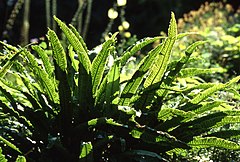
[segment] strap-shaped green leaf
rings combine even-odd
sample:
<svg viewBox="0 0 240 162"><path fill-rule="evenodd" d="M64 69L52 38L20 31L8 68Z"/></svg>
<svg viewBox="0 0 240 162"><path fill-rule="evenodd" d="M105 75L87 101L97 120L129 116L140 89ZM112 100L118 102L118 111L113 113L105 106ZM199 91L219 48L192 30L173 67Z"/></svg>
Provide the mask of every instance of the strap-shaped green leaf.
<svg viewBox="0 0 240 162"><path fill-rule="evenodd" d="M32 49L38 53L41 58L42 61L46 72L48 73L48 75L52 76L53 74L54 69L47 54L40 46L35 45L31 47L33 48ZM64 59L63 57L62 59Z"/></svg>
<svg viewBox="0 0 240 162"><path fill-rule="evenodd" d="M158 120L165 120L163 121L171 119L172 117L179 116L186 118L190 118L195 116L195 113L190 111L191 112L185 112L185 111L173 108L163 108L159 111L158 116Z"/></svg>
<svg viewBox="0 0 240 162"><path fill-rule="evenodd" d="M0 72L0 78L4 77L7 72L12 66L16 58L24 49L21 49L19 50L7 61L3 67L1 67Z"/></svg>
<svg viewBox="0 0 240 162"><path fill-rule="evenodd" d="M0 141L1 141L9 147L21 154L23 153L18 149L20 148L18 148L12 143L1 136L0 137Z"/></svg>
<svg viewBox="0 0 240 162"><path fill-rule="evenodd" d="M207 135L206 136L216 137L221 138L228 139L232 138L236 139L237 137L239 140L240 136L240 130L221 130L223 131L214 132Z"/></svg>
<svg viewBox="0 0 240 162"><path fill-rule="evenodd" d="M17 112L16 108L15 111L12 107L8 106L0 100L0 105L2 109L2 110L5 114L9 114L14 117L21 123L28 127L28 128L32 128L32 124L23 116L20 115L19 112Z"/></svg>
<svg viewBox="0 0 240 162"><path fill-rule="evenodd" d="M171 86L174 79L178 76L179 72L186 69L182 69L185 64L189 61L191 55L196 48L196 47L205 43L204 41L199 41L197 42L196 42L187 47L186 51L185 52L186 56L184 56L179 60L176 62L174 67L172 70L169 66L171 66L172 65L168 65L168 67L166 68L170 69L169 73L167 75L166 79L163 80L162 86ZM157 91L158 98L164 99L164 98L167 94L170 91L168 90L161 89ZM158 100L155 101L159 102ZM154 88L153 86L152 88ZM158 87L156 88L158 89Z"/></svg>
<svg viewBox="0 0 240 162"><path fill-rule="evenodd" d="M202 74L209 74L218 72L221 73L225 72L226 71L222 68L211 68L207 69L197 68L185 68L181 70L178 76L179 77L183 78L188 77L190 77Z"/></svg>
<svg viewBox="0 0 240 162"><path fill-rule="evenodd" d="M203 138L201 137L197 137L193 139L194 140L188 143L191 147L201 148L216 147L218 147L223 148L231 150L239 150L240 148L240 147L237 143L223 139L215 137L207 137Z"/></svg>
<svg viewBox="0 0 240 162"><path fill-rule="evenodd" d="M175 18L174 13L171 13L171 18L169 27L168 32L168 37L164 42L161 51L154 61L153 65L152 66L149 70L149 75L144 83L144 87L148 87L151 85L161 81L162 78L167 68L168 62L170 57L171 51L175 42L177 35L177 26Z"/></svg>
<svg viewBox="0 0 240 162"><path fill-rule="evenodd" d="M54 17L55 21L56 21L64 33L70 43L73 47L77 54L78 54L79 60L83 66L86 70L86 71L89 75L91 67L91 63L87 53L85 49L83 44L82 44L78 38L70 28L64 23L55 16Z"/></svg>
<svg viewBox="0 0 240 162"><path fill-rule="evenodd" d="M188 55L191 55L195 49L199 46L204 44L208 42L209 41L199 41L195 42L188 47L185 52L187 56Z"/></svg>
<svg viewBox="0 0 240 162"><path fill-rule="evenodd" d="M194 97L190 102L193 104L197 104L199 103L214 93L227 87L234 83L236 83L240 78L240 76L238 76L234 78L225 84L219 83L220 84L215 84L214 86L207 89L201 92Z"/></svg>
<svg viewBox="0 0 240 162"><path fill-rule="evenodd" d="M97 89L103 77L103 75L108 58L111 53L113 53L114 48L115 47L111 45L113 45L115 41L117 33L116 33L112 35L112 37L105 42L103 43L101 51L97 55L94 59L92 63L91 76L92 74L92 83L93 89L92 89L94 96L95 94Z"/></svg>
<svg viewBox="0 0 240 162"><path fill-rule="evenodd" d="M189 146L183 142L179 140L175 137L166 132L160 131L158 131L149 127L145 127L141 128L133 128L130 133L131 134L133 138L140 139L144 142L148 143L155 145L166 145L166 144L170 145L174 147L188 148Z"/></svg>
<svg viewBox="0 0 240 162"><path fill-rule="evenodd" d="M72 64L72 66L76 72L80 69L78 69L79 67L79 62L76 58L75 60L75 51L74 53L73 48L71 45L67 48L69 49L68 53L69 51L69 56L71 60Z"/></svg>
<svg viewBox="0 0 240 162"><path fill-rule="evenodd" d="M116 113L117 109L115 109L113 110L112 100L113 102L114 98L116 98L119 93L120 87L120 65L119 61L115 61L109 72L107 76L107 82L105 94L105 102L106 100L105 110L104 110L106 114L107 115L111 117L112 115Z"/></svg>
<svg viewBox="0 0 240 162"><path fill-rule="evenodd" d="M51 44L51 45L53 52L53 56L56 61L56 62L60 68L64 71L66 70L67 66L67 61L65 52L61 44L59 39L54 31L49 29L48 32L48 38Z"/></svg>
<svg viewBox="0 0 240 162"><path fill-rule="evenodd" d="M70 24L69 26L72 31L77 37L81 43L86 53L88 52L88 50L86 44L83 39L82 37L74 26Z"/></svg>
<svg viewBox="0 0 240 162"><path fill-rule="evenodd" d="M147 56L144 57L139 64L137 69L136 71L131 78L127 83L122 92L121 95L119 102L119 105L124 105L128 106L130 104L131 98L136 92L141 84L145 76L145 75L153 63L154 60L157 55L160 51L162 47L162 44L159 44L159 45L150 51Z"/></svg>
<svg viewBox="0 0 240 162"><path fill-rule="evenodd" d="M64 49L59 40L55 32L49 29L48 34L49 40L50 40L53 51L53 56L55 59L55 71L56 77L59 81L59 85L58 87L59 93L60 107L61 105L60 114L61 126L63 138L63 144L66 145L66 141L68 134L70 127L71 129L73 111L71 99L71 92L70 87L68 81L67 72L67 60L66 55Z"/></svg>
<svg viewBox="0 0 240 162"><path fill-rule="evenodd" d="M222 120L216 123L213 127L214 128L220 127L228 124L240 123L240 116L227 116L223 118L222 119Z"/></svg>
<svg viewBox="0 0 240 162"><path fill-rule="evenodd" d="M148 37L140 40L138 41L134 44L132 45L134 46L130 47L123 53L121 58L120 59L121 65L124 66L129 58L135 54L135 53L143 48L148 45L156 41L157 40L162 39L160 38L164 38L166 37L157 36L159 37L154 37L152 38Z"/></svg>
<svg viewBox="0 0 240 162"><path fill-rule="evenodd" d="M95 105L99 104L101 101L102 100L105 98L105 93L104 93L106 89L107 81L107 75L106 75L100 85L98 90L96 91L95 96Z"/></svg>
<svg viewBox="0 0 240 162"><path fill-rule="evenodd" d="M57 93L55 88L55 84L54 80L52 80L48 74L42 68L38 66L38 63L34 57L29 51L25 50L23 52L27 58L36 77L37 77L38 81L39 84L42 88L47 94L51 99L53 101L56 103L60 102L59 101L59 98L58 93Z"/></svg>
<svg viewBox="0 0 240 162"><path fill-rule="evenodd" d="M199 114L203 113L207 111L209 111L216 107L220 106L223 102L219 101L215 101L213 102L209 102L202 104L203 105L198 108L193 110L194 113Z"/></svg>

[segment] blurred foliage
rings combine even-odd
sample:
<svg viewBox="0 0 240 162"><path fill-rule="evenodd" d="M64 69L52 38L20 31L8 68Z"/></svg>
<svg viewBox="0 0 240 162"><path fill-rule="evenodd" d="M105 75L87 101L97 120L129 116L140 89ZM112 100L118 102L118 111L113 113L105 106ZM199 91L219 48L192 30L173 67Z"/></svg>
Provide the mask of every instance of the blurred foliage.
<svg viewBox="0 0 240 162"><path fill-rule="evenodd" d="M193 10L186 14L178 20L178 25L180 33L186 31L198 33L198 35L194 35L182 41L195 41L201 39L205 39L210 42L201 49L201 53L198 54L196 53L197 60L202 60L201 66L205 68L218 67L222 67L227 71L222 75L215 75L215 78L220 80L233 77L240 74L240 70L239 66L240 60L239 54L240 48L240 36L239 38L240 30L240 18L239 16L240 10L234 11L233 7L229 4L221 3L223 2L215 3L210 3L206 2L197 10ZM179 50L185 49L186 47L182 45L184 43L180 42L177 46L178 46ZM179 57L179 53L175 53L175 57Z"/></svg>
<svg viewBox="0 0 240 162"><path fill-rule="evenodd" d="M190 67L215 68L222 68L221 73L216 73L209 76L204 75L200 76L205 80L211 80L217 82L226 80L240 74L240 70L239 66L240 62L240 16L240 9L235 11L230 4L220 2L216 3L210 3L206 2L197 10L193 10L188 13L184 14L183 18L178 19L178 27L180 32L188 31L194 33L187 38L184 38L175 44L177 50L173 52L172 59L180 58L183 54L182 50L186 49L186 44L199 40L203 39L208 40L208 43L201 47L198 52L193 53L193 60L190 64L186 65ZM188 152L182 160L193 161L217 161L221 162L228 161L240 161L239 151L234 151L216 148L209 148L207 149L194 149ZM216 98L227 100L233 103L239 104L239 99L233 100L229 98L229 94L224 93ZM230 124L221 129L226 132L230 127L236 130L240 128L239 124ZM233 140L239 142L238 139L233 138ZM184 44L183 42L189 42Z"/></svg>

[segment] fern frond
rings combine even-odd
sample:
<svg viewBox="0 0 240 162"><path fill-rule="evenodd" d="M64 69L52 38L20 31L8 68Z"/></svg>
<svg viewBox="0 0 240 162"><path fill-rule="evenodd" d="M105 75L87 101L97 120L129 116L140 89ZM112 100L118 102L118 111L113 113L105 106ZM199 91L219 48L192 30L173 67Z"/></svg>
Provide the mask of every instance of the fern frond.
<svg viewBox="0 0 240 162"><path fill-rule="evenodd" d="M188 47L185 52L186 55L191 55L195 49L199 46L204 44L208 42L209 41L198 41L196 42L195 42Z"/></svg>
<svg viewBox="0 0 240 162"><path fill-rule="evenodd" d="M240 123L240 116L224 116L226 117L222 118L222 120L216 123L212 128L217 128L225 125L230 124Z"/></svg>
<svg viewBox="0 0 240 162"><path fill-rule="evenodd" d="M198 107L198 108L193 110L193 112L197 114L201 114L207 111L209 111L216 107L220 106L223 102L219 101L216 101L212 102L208 102L201 105L203 106Z"/></svg>
<svg viewBox="0 0 240 162"><path fill-rule="evenodd" d="M27 58L30 64L35 75L37 76L38 82L42 87L44 91L46 91L47 94L51 99L53 101L56 103L60 102L59 101L59 97L57 92L56 92L54 80L51 79L47 73L43 69L39 67L37 62L33 55L28 51L27 50L23 50L25 51L23 52Z"/></svg>
<svg viewBox="0 0 240 162"><path fill-rule="evenodd" d="M208 69L194 68L185 68L181 70L178 76L179 77L183 78L190 77L202 74L210 74L218 72L221 73L225 72L226 71L222 68L212 68Z"/></svg>
<svg viewBox="0 0 240 162"><path fill-rule="evenodd" d="M92 86L93 86L92 90L94 95L95 95L97 89L102 79L105 68L107 61L108 58L111 53L113 53L114 48L115 47L111 45L113 45L115 41L117 33L116 33L112 35L112 37L105 42L103 43L101 51L97 55L94 59L92 63L91 76L92 74Z"/></svg>
<svg viewBox="0 0 240 162"><path fill-rule="evenodd" d="M82 37L77 30L73 25L69 24L69 26L72 31L76 36L81 43L86 53L88 52L87 46Z"/></svg>
<svg viewBox="0 0 240 162"><path fill-rule="evenodd" d="M203 138L201 137L197 137L193 139L194 140L188 143L191 147L201 148L216 147L228 149L233 150L239 150L240 148L240 147L237 143L223 139L215 137L207 137Z"/></svg>
<svg viewBox="0 0 240 162"><path fill-rule="evenodd" d="M178 61L176 63L173 69L169 68L169 64L167 68L167 69L171 69L167 75L166 79L163 80L162 86L171 86L172 84L172 83L178 75L180 71L180 75L181 74L181 70L184 70L183 67L188 61L191 55L196 48L200 45L204 44L206 42L202 41L197 41L199 42L196 42L187 47L186 51L185 52L186 56L184 56ZM157 90L158 99L159 98L161 98L161 100L166 96L169 91L167 90L159 89L161 90ZM158 102L157 99L156 101Z"/></svg>
<svg viewBox="0 0 240 162"><path fill-rule="evenodd" d="M0 137L0 141L1 141L6 145L12 149L16 151L21 154L23 153L18 149L20 148L18 148L12 143L1 136Z"/></svg>
<svg viewBox="0 0 240 162"><path fill-rule="evenodd" d="M158 82L160 82L163 76L166 69L167 69L167 65L170 58L171 51L175 42L177 34L177 26L174 14L173 12L171 15L170 25L168 31L168 37L164 42L160 53L155 60L152 66L149 70L149 75L144 83L144 87L147 87Z"/></svg>
<svg viewBox="0 0 240 162"><path fill-rule="evenodd" d="M21 49L19 50L7 61L3 67L1 67L0 72L0 78L4 77L7 72L12 66L16 58L24 49Z"/></svg>
<svg viewBox="0 0 240 162"><path fill-rule="evenodd" d="M50 59L49 59L47 54L46 53L40 46L35 45L31 47L33 48L32 49L38 53L38 54L41 58L46 72L47 72L49 76L52 76L53 74L54 69L52 65L51 64Z"/></svg>
<svg viewBox="0 0 240 162"><path fill-rule="evenodd" d="M130 57L134 55L135 53L143 48L148 45L156 41L157 40L165 38L165 37L158 36L158 37L149 38L149 37L142 39L138 41L130 47L123 53L121 59L120 57L120 62L122 66L124 66Z"/></svg>
<svg viewBox="0 0 240 162"><path fill-rule="evenodd" d="M70 43L73 47L76 53L78 54L79 60L85 69L88 75L90 73L91 65L91 63L85 48L83 44L81 43L79 39L69 27L55 16L54 17L55 21L56 21L64 33Z"/></svg>
<svg viewBox="0 0 240 162"><path fill-rule="evenodd" d="M118 109L113 109L112 101L118 96L120 88L120 65L119 61L115 61L115 62L107 76L107 82L105 96L106 105L105 108L106 115L111 117L113 114L114 116L117 110Z"/></svg>
<svg viewBox="0 0 240 162"><path fill-rule="evenodd" d="M67 69L67 61L65 52L61 44L59 39L54 31L49 29L48 32L48 38L51 44L52 49L53 53L53 57L56 61L56 62L63 72L64 71Z"/></svg>
<svg viewBox="0 0 240 162"><path fill-rule="evenodd" d="M72 66L75 71L77 72L79 71L78 67L79 69L79 62L76 58L75 60L75 52L73 51L73 47L70 45L68 48L69 56L71 60Z"/></svg>
<svg viewBox="0 0 240 162"><path fill-rule="evenodd" d="M205 136L209 137L208 136L220 138L228 139L232 138L237 139L235 138L239 139L240 137L240 130L223 130L225 131L220 131L211 133Z"/></svg>
<svg viewBox="0 0 240 162"><path fill-rule="evenodd" d="M172 119L173 117L180 116L186 118L191 118L195 116L195 113L190 111L191 112L185 112L185 111L173 108L163 108L159 111L158 116L158 120L162 120L164 121Z"/></svg>
<svg viewBox="0 0 240 162"><path fill-rule="evenodd" d="M238 81L240 78L240 76L238 76L234 78L225 84L219 83L220 84L215 84L214 86L207 89L201 92L194 97L190 102L193 104L197 104L199 103L208 97L215 92L216 92L225 88L226 88L234 83L238 82Z"/></svg>
<svg viewBox="0 0 240 162"><path fill-rule="evenodd" d="M151 55L144 57L139 64L137 69L133 75L130 80L127 81L127 83L122 91L120 99L118 104L124 106L122 105L128 106L130 103L131 97L135 94L139 87L142 82L146 72L147 72L147 70L146 66L150 67L151 63L151 61L154 57L153 58L154 54L151 54Z"/></svg>

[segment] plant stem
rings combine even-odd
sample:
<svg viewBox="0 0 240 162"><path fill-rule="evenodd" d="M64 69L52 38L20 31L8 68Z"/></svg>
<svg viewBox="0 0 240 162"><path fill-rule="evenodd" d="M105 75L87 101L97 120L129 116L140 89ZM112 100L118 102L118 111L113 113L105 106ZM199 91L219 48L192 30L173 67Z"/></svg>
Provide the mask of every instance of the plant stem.
<svg viewBox="0 0 240 162"><path fill-rule="evenodd" d="M29 39L29 27L30 27L29 23L29 19L30 5L31 0L25 0L24 7L23 22L23 24L21 34L21 43L22 45L26 45L28 43Z"/></svg>
<svg viewBox="0 0 240 162"><path fill-rule="evenodd" d="M86 40L88 30L91 17L92 4L92 0L88 0L87 5L87 13L85 19L83 33L82 32L83 36L83 39Z"/></svg>
<svg viewBox="0 0 240 162"><path fill-rule="evenodd" d="M46 26L49 27L50 27L50 22L51 24L50 20L51 22L50 13L50 0L45 0L45 10L46 14L45 12L46 16Z"/></svg>

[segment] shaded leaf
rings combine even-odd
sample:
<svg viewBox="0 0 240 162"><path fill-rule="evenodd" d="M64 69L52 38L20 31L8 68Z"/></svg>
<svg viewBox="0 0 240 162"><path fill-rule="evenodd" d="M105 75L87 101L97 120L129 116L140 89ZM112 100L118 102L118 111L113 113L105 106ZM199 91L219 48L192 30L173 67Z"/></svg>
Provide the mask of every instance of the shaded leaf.
<svg viewBox="0 0 240 162"><path fill-rule="evenodd" d="M21 154L23 153L18 149L20 148L18 148L12 143L1 136L0 137L0 141L7 145L7 146L20 153Z"/></svg>

